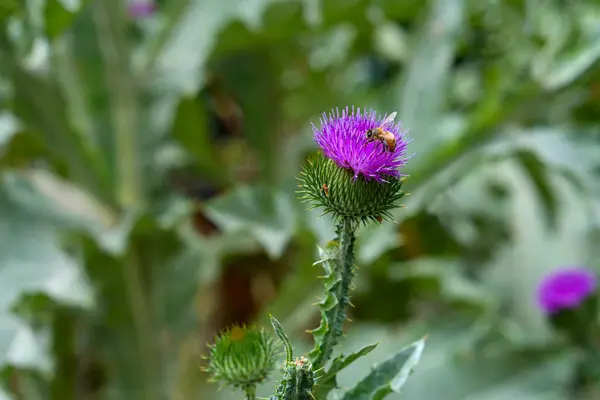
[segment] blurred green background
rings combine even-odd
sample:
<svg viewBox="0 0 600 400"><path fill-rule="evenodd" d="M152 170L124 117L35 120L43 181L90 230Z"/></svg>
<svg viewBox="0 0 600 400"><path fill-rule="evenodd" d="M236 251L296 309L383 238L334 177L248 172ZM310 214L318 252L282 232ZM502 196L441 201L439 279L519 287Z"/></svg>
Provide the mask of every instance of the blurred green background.
<svg viewBox="0 0 600 400"><path fill-rule="evenodd" d="M406 208L394 213L399 224L369 225L359 231L358 274L346 339L338 352L381 341L380 347L340 375L342 384L348 387L391 352L429 332L425 355L399 397L406 400L554 400L575 398L568 386L574 369L572 351L551 333L535 304L534 291L541 276L559 266L581 265L600 270L600 133L600 2L591 0L156 0L156 11L145 15L128 12L128 4L118 0L1 0L0 5L0 341L0 399L174 399L236 399L241 395L206 383L201 358L216 332L236 322L268 326L267 311L278 317L300 351L312 347L312 337L304 331L318 326L319 267L313 267L317 246L334 237L332 223L296 200L297 176L306 157L316 150L310 123L337 106L373 107L381 113L397 112L410 136Z"/></svg>

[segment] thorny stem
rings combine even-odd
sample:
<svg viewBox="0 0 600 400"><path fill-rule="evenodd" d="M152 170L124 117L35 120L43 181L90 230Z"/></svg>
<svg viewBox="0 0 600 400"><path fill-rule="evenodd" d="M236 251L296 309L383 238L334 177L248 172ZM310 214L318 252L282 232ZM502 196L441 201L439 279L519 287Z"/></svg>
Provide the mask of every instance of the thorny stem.
<svg viewBox="0 0 600 400"><path fill-rule="evenodd" d="M355 223L350 219L346 218L337 226L338 235L340 242L339 256L336 264L341 278L340 284L337 288L335 295L337 303L330 312L330 320L332 324L323 337L321 342L322 350L317 356L313 362L313 370L318 370L324 366L330 358L333 352L334 347L343 333L342 326L346 319L346 308L349 303L349 293L355 273L354 264L355 259L354 255L355 241Z"/></svg>
<svg viewBox="0 0 600 400"><path fill-rule="evenodd" d="M256 387L253 385L249 386L246 386L244 387L245 397L246 400L256 400Z"/></svg>

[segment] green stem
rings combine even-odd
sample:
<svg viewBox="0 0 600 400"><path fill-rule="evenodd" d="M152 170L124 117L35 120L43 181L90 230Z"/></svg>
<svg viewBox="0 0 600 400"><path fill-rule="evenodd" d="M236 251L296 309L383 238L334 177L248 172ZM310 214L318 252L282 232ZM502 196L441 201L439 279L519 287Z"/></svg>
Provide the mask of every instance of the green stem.
<svg viewBox="0 0 600 400"><path fill-rule="evenodd" d="M157 389L159 372L158 373L157 356L153 342L153 325L146 295L142 282L142 278L139 267L139 263L134 248L124 261L124 278L126 282L132 314L141 369L144 379L145 394L142 398L151 400L158 397L159 390Z"/></svg>
<svg viewBox="0 0 600 400"><path fill-rule="evenodd" d="M339 284L335 289L334 296L337 301L334 307L327 311L327 315L330 325L319 343L320 350L313 361L313 370L318 370L324 366L330 358L333 352L334 347L343 333L342 325L347 320L346 308L350 302L349 299L349 293L355 273L354 263L355 231L356 227L354 222L350 219L344 219L338 226L337 230L340 241L340 246L338 259L336 265L340 279Z"/></svg>
<svg viewBox="0 0 600 400"><path fill-rule="evenodd" d="M112 129L116 153L117 197L122 210L143 207L142 187L137 137L137 102L136 89L130 64L130 54L126 32L127 22L124 4L121 0L95 0L94 5L94 15L98 38L105 66L107 85L110 97ZM141 266L138 256L140 250L134 245L128 252L124 261L123 270L129 297L135 333L135 339L143 383L140 398L151 400L161 397L159 355L154 344L154 327L148 294L140 270Z"/></svg>
<svg viewBox="0 0 600 400"><path fill-rule="evenodd" d="M248 386L244 387L245 399L248 400L256 400L256 388L253 384L252 386Z"/></svg>
<svg viewBox="0 0 600 400"><path fill-rule="evenodd" d="M52 62L57 75L57 79L60 84L66 100L67 112L74 126L80 134L82 143L88 151L98 152L99 145L97 139L94 135L94 125L91 115L89 105L82 89L83 85L73 60L71 48L70 37L56 39L51 43L53 52Z"/></svg>
<svg viewBox="0 0 600 400"><path fill-rule="evenodd" d="M96 8L94 13L98 32L98 37L106 69L107 84L110 96L111 113L113 125L112 127L116 153L117 173L117 192L120 205L125 209L141 205L142 198L137 137L137 107L136 90L130 65L129 52L125 30L126 26L125 12L122 1L112 0L97 0L95 4Z"/></svg>

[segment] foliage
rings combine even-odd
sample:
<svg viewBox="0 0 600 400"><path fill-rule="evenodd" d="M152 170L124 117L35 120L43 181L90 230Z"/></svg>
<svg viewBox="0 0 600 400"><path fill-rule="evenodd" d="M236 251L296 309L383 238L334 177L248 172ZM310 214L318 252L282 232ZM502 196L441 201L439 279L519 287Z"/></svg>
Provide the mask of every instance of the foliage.
<svg viewBox="0 0 600 400"><path fill-rule="evenodd" d="M408 153L405 208L389 212L399 224L370 224L357 230L356 262L360 267L344 333L327 369L316 373L315 393L341 398L406 344L429 333L419 365L400 393L385 398L469 400L551 399L594 398L594 386L581 381L594 371L582 358L580 349L553 329L533 300L540 278L557 267L582 265L599 272L599 216L600 6L594 0L492 0L364 1L288 1L156 0L158 12L144 19L130 19L121 0L8 0L0 4L0 399L151 399L234 398L237 394L208 385L199 360L215 333L235 323L268 324L268 312L278 317L300 355L311 350L311 337L302 332L319 326L315 298L321 291L314 266L315 248L334 237L331 220L308 211L294 200L295 177L315 148L310 127L324 111L349 104L397 113L410 138ZM272 395L271 385L257 389L260 396ZM404 376L400 368L389 375Z"/></svg>

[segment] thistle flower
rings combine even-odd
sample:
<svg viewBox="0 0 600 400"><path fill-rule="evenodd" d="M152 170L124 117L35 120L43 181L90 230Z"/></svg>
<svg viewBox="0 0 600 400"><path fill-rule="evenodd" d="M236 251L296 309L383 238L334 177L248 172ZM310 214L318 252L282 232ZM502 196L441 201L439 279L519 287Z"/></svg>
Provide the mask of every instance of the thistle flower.
<svg viewBox="0 0 600 400"><path fill-rule="evenodd" d="M580 267L561 269L551 273L544 277L539 286L537 292L537 299L538 305L546 314L555 314L564 309L574 309L578 307L589 297L595 292L597 284L597 277L591 270Z"/></svg>
<svg viewBox="0 0 600 400"><path fill-rule="evenodd" d="M405 165L407 160L405 156L407 144L404 133L401 129L401 124L393 122L385 126L385 130L391 133L395 141L395 148L391 152L386 144L378 140L368 142L367 135L368 130L382 126L386 118L371 110L351 109L347 108L340 113L337 109L328 115L323 114L320 127L313 126L315 140L321 149L321 153L309 160L301 178L300 192L304 194L303 200L311 202L313 207L324 207L324 214L332 213L335 219L346 218L361 221L391 219L390 210L399 206L398 201L404 194L401 190L403 175L399 169Z"/></svg>
<svg viewBox="0 0 600 400"><path fill-rule="evenodd" d="M209 364L206 369L212 376L212 380L228 385L245 389L250 388L265 380L270 372L274 369L277 358L280 352L273 337L262 330L258 330L254 328L241 327L237 326L217 337L215 344L210 347Z"/></svg>
<svg viewBox="0 0 600 400"><path fill-rule="evenodd" d="M398 178L404 175L397 170L406 164L405 152L407 144L399 122L387 125L386 130L394 134L396 145L394 152L385 151L382 143L378 141L368 143L366 139L366 131L382 126L385 117L379 116L373 110L361 112L359 107L355 113L354 106L350 114L347 106L340 116L338 109L327 116L325 112L320 120L322 128L317 128L313 123L314 138L326 157L334 161L338 166L352 171L354 180L360 176L364 177L367 181L373 179L381 183L392 177Z"/></svg>
<svg viewBox="0 0 600 400"><path fill-rule="evenodd" d="M156 5L153 1L149 0L135 0L129 3L128 7L128 11L130 16L135 19L145 18L151 16L156 10Z"/></svg>

